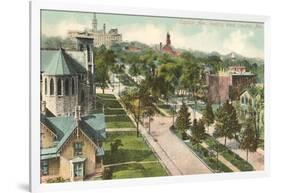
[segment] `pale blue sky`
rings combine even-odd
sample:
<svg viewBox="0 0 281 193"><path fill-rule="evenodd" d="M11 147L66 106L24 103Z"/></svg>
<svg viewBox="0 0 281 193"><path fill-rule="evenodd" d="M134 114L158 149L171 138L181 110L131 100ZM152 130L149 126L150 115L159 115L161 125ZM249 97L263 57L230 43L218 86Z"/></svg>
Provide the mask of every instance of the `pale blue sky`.
<svg viewBox="0 0 281 193"><path fill-rule="evenodd" d="M230 52L236 52L243 55L251 57L259 57L263 59L264 51L264 31L263 24L253 23L232 22L203 20L159 17L136 16L126 15L102 14L96 14L98 21L98 29L101 29L105 22L108 31L111 28L118 28L123 37L123 40L134 41L139 41L148 44L157 44L160 42L165 42L165 37L167 32L170 32L173 46L179 48L198 50L208 52L217 51L223 54L226 54ZM72 12L52 11L42 11L42 33L48 36L66 36L68 30L82 30L86 28L91 28L93 13Z"/></svg>

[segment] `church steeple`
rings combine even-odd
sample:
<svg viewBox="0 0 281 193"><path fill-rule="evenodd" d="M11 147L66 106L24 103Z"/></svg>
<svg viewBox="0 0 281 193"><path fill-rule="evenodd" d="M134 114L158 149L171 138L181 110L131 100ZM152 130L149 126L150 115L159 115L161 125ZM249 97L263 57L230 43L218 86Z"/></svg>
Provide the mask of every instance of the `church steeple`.
<svg viewBox="0 0 281 193"><path fill-rule="evenodd" d="M170 35L168 31L166 41L166 45L171 45Z"/></svg>
<svg viewBox="0 0 281 193"><path fill-rule="evenodd" d="M92 28L93 32L96 32L97 30L97 22L96 13L94 13L93 16L92 24Z"/></svg>

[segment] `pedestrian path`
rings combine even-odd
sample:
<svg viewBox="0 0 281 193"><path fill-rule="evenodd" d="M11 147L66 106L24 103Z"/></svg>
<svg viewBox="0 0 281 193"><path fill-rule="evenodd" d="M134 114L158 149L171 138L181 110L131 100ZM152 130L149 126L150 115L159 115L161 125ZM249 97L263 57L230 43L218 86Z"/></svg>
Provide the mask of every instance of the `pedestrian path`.
<svg viewBox="0 0 281 193"><path fill-rule="evenodd" d="M122 132L132 131L136 131L136 128L106 128L106 132L121 132L124 131Z"/></svg>

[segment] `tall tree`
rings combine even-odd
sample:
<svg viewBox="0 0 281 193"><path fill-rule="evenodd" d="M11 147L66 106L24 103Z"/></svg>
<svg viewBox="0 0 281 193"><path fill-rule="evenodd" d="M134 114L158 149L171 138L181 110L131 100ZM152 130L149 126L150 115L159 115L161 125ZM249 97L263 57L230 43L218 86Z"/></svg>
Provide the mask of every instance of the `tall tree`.
<svg viewBox="0 0 281 193"><path fill-rule="evenodd" d="M208 102L206 106L206 108L203 113L203 120L205 124L206 126L207 124L208 129L208 133L209 131L209 126L214 123L214 118L215 118L212 107L210 102Z"/></svg>
<svg viewBox="0 0 281 193"><path fill-rule="evenodd" d="M253 126L253 121L249 119L248 118L246 125L246 126L242 133L241 138L240 148L246 150L247 161L248 161L248 157L249 151L251 152L255 152L257 150L258 144L256 139L255 130Z"/></svg>
<svg viewBox="0 0 281 193"><path fill-rule="evenodd" d="M241 129L241 125L239 124L237 116L236 111L232 104L229 103L229 101L226 101L226 103L224 103L222 107L220 107L216 115L216 120L214 136L217 137L223 137L225 138L224 145L226 145L226 140L227 138L231 139L235 137L240 131Z"/></svg>
<svg viewBox="0 0 281 193"><path fill-rule="evenodd" d="M197 106L197 102L196 93L199 89L200 85L200 78L201 70L199 64L196 62L185 61L185 63L183 67L183 71L181 77L180 76L180 81L181 87L187 90L188 90L188 92L192 94L193 102L194 100L195 110L193 107L193 112L195 116L195 111Z"/></svg>
<svg viewBox="0 0 281 193"><path fill-rule="evenodd" d="M115 60L115 56L112 50L107 50L105 46L101 46L96 52L96 60L95 58L96 66L96 80L100 85L101 89L102 88L104 94L104 90L107 86L107 81L109 81L109 70L114 66Z"/></svg>
<svg viewBox="0 0 281 193"><path fill-rule="evenodd" d="M176 127L180 132L181 130L182 137L184 137L186 133L185 133L189 128L190 130L191 123L190 112L189 114L187 106L183 103L178 113L178 115L176 119L176 124L175 122Z"/></svg>
<svg viewBox="0 0 281 193"><path fill-rule="evenodd" d="M206 136L204 123L203 120L199 120L199 122L197 122L197 119L194 119L193 122L193 126L191 127L192 139L192 143L197 145L198 148L198 146L202 141L203 140L204 140Z"/></svg>

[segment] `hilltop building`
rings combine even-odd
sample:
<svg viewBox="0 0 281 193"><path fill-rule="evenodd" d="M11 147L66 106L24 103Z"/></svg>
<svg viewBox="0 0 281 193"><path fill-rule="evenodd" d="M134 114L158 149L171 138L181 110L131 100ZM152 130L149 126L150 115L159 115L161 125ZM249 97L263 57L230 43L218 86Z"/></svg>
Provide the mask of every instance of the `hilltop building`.
<svg viewBox="0 0 281 193"><path fill-rule="evenodd" d="M178 56L180 53L175 50L174 49L172 46L171 41L171 37L169 33L167 33L166 38L166 43L163 47L162 42L160 42L160 46L159 48L160 52L169 54L170 55L174 56Z"/></svg>
<svg viewBox="0 0 281 193"><path fill-rule="evenodd" d="M102 146L102 141L106 138L105 127L106 129L104 113L96 114L92 114L95 107L96 99L95 76L94 49L93 38L87 36L85 37L80 36L75 38L76 42L76 50L65 50L61 48L57 50L41 50L41 91L40 95L41 105L41 123L40 127L41 133L41 182L55 182L59 180L70 181L84 180L92 176L101 175L103 171L103 158L104 152Z"/></svg>
<svg viewBox="0 0 281 193"><path fill-rule="evenodd" d="M81 32L77 31L69 31L69 36L72 37L79 37L81 36L86 37L90 37L94 39L96 48L97 47L101 47L99 46L104 45L108 48L110 48L114 43L118 43L122 42L122 34L119 33L117 28L111 29L107 32L106 29L106 24L103 24L103 28L99 30L98 27L98 21L96 17L96 15L94 12L92 23L92 29L90 30L86 30Z"/></svg>

